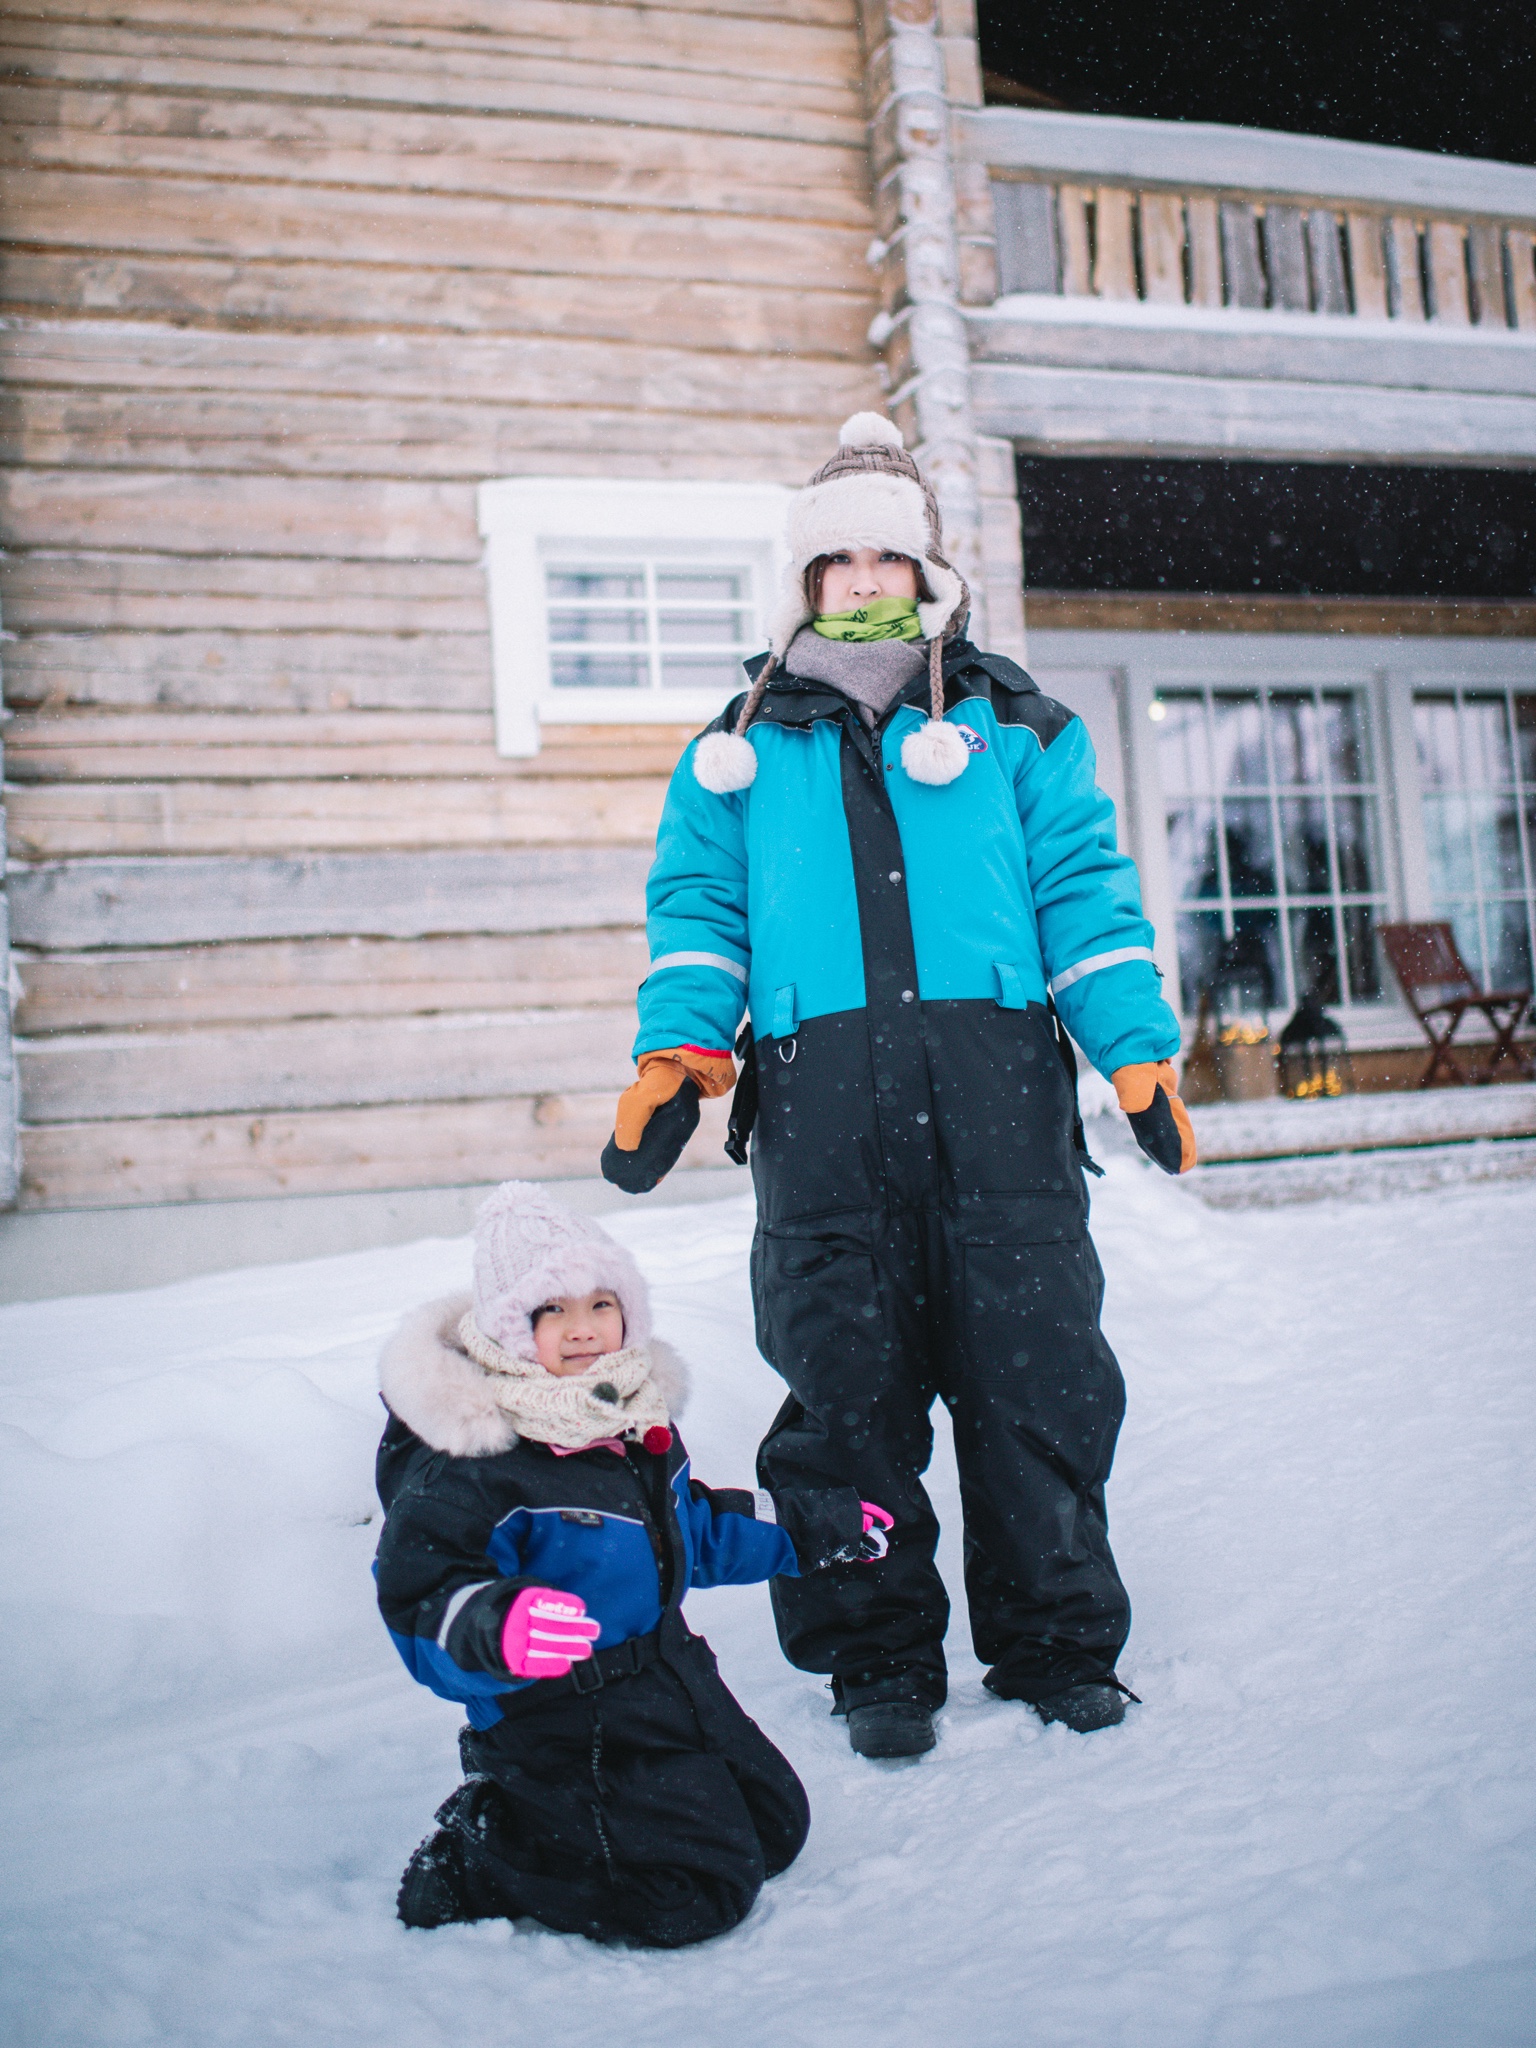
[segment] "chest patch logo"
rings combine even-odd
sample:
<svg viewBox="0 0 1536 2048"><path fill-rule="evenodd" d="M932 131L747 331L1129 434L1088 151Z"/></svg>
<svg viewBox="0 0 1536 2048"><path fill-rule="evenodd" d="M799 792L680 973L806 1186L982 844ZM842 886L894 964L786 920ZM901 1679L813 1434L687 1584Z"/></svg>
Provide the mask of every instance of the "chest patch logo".
<svg viewBox="0 0 1536 2048"><path fill-rule="evenodd" d="M584 1528L602 1528L604 1519L602 1515L594 1511L582 1509L560 1509L560 1520Z"/></svg>
<svg viewBox="0 0 1536 2048"><path fill-rule="evenodd" d="M954 728L958 732L970 754L982 754L988 751L988 742L972 728L962 723L957 723Z"/></svg>

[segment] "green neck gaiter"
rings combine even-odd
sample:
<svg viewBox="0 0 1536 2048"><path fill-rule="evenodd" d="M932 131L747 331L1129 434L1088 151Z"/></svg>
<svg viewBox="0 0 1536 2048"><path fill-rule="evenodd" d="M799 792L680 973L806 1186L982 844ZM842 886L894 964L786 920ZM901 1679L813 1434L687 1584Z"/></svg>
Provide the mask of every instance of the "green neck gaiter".
<svg viewBox="0 0 1536 2048"><path fill-rule="evenodd" d="M816 633L831 640L848 642L913 641L923 638L916 599L882 598L855 611L819 616L812 623Z"/></svg>

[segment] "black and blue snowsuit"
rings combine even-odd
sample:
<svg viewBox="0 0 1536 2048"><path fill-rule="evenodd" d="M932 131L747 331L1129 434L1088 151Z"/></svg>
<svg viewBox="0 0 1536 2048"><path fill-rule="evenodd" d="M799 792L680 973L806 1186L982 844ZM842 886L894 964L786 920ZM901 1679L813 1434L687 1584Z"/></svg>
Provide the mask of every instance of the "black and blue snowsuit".
<svg viewBox="0 0 1536 2048"><path fill-rule="evenodd" d="M795 1771L727 1691L707 1643L684 1623L681 1603L690 1586L750 1583L811 1568L860 1546L860 1499L848 1488L776 1496L779 1523L756 1519L753 1493L709 1490L691 1477L688 1454L675 1434L668 1452L594 1447L565 1456L526 1439L500 1454L464 1458L431 1448L392 1414L378 1451L377 1486L386 1513L375 1566L380 1612L411 1675L468 1711L459 1743L466 1781L437 1815L457 1839L467 1918L527 1916L559 1931L666 1948L701 1941L739 1923L765 1881L795 1860L809 1827L806 1800ZM563 1679L515 1679L501 1657L501 1634L511 1602L530 1585L579 1594L602 1629L593 1658Z"/></svg>
<svg viewBox="0 0 1536 2048"><path fill-rule="evenodd" d="M1113 807L1098 789L1085 727L1013 664L958 640L944 655L946 719L960 728L971 758L956 781L935 787L905 773L900 746L927 711L927 675L910 682L871 731L841 692L787 673L773 678L749 734L758 770L748 789L722 796L699 785L687 750L669 788L648 890L650 959L635 1050L730 1048L747 1010L735 1128L756 1119L750 1154L760 1213L751 1266L759 1345L790 1391L759 1453L765 1486L848 1486L896 1514L888 1557L876 1566L775 1583L774 1602L784 1652L800 1668L830 1673L843 1706L896 1698L942 1703L948 1600L933 1559L938 1528L920 1478L931 1458L931 1403L941 1397L953 1419L965 1521L965 1573L973 1636L994 1691L1029 1700L1112 1675L1130 1613L1108 1542L1104 1490L1125 1400L1120 1372L1099 1327L1103 1279L1089 1234L1075 1100L1051 1006L1100 1072L1177 1053L1179 1024L1162 998L1133 862L1116 850ZM740 698L714 727L735 725Z"/></svg>

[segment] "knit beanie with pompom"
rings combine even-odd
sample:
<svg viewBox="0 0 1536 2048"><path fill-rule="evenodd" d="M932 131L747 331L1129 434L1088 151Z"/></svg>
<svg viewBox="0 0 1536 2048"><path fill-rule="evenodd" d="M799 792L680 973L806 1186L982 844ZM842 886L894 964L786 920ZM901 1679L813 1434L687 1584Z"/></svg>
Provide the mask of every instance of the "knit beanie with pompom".
<svg viewBox="0 0 1536 2048"><path fill-rule="evenodd" d="M871 411L850 416L840 431L838 452L816 472L792 502L788 519L789 571L769 626L769 657L752 687L734 729L708 732L694 748L693 774L703 787L722 796L749 787L756 775L757 754L745 736L772 676L796 633L813 617L804 579L809 565L823 555L864 547L903 554L919 564L932 597L918 606L918 621L930 647L930 719L902 742L902 766L914 780L940 786L956 779L970 758L959 732L943 722L942 642L960 630L970 601L967 586L942 553L939 506L893 422Z"/></svg>
<svg viewBox="0 0 1536 2048"><path fill-rule="evenodd" d="M581 1297L600 1289L612 1290L623 1314L625 1348L640 1349L652 1343L652 1325L648 1289L630 1253L592 1221L563 1207L533 1183L507 1182L496 1189L478 1211L475 1227L472 1316L479 1332L512 1357L536 1363L532 1312L554 1297Z"/></svg>

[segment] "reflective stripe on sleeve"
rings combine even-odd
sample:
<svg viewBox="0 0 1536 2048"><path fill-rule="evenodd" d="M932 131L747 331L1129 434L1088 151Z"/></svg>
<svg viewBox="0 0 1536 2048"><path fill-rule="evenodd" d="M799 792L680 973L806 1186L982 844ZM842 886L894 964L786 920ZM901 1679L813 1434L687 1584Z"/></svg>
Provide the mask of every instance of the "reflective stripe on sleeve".
<svg viewBox="0 0 1536 2048"><path fill-rule="evenodd" d="M449 1631L462 1609L470 1599L488 1586L497 1583L493 1578L461 1587L449 1600L436 1640L438 1647L446 1652Z"/></svg>
<svg viewBox="0 0 1536 2048"><path fill-rule="evenodd" d="M652 974L664 968L691 966L714 967L725 971L744 984L748 981L748 972L746 968L728 957L705 952L679 951L660 957L651 963L648 973Z"/></svg>
<svg viewBox="0 0 1536 2048"><path fill-rule="evenodd" d="M1121 964L1136 961L1143 961L1156 965L1152 949L1142 946L1115 949L1084 959L1053 977L1051 986L1054 993L1058 993L1090 974Z"/></svg>

